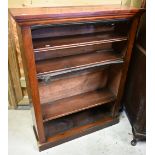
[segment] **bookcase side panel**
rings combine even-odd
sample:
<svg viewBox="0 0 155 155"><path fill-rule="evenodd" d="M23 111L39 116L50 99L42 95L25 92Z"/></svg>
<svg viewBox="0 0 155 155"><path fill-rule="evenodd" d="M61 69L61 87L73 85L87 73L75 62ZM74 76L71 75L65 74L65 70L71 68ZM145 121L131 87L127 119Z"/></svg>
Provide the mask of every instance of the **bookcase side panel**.
<svg viewBox="0 0 155 155"><path fill-rule="evenodd" d="M46 139L45 136L43 124L42 113L40 103L38 87L38 82L36 76L36 72L35 61L34 57L32 41L31 30L29 26L27 26L19 27L19 24L17 28L18 30L18 37L19 35L21 53L22 58L24 67L24 71L26 75L26 80L28 88L28 93L30 100L31 103L33 103L32 106L33 109L34 107L35 120L37 121L33 124L36 124L36 128L38 135L39 142L41 143L45 142Z"/></svg>

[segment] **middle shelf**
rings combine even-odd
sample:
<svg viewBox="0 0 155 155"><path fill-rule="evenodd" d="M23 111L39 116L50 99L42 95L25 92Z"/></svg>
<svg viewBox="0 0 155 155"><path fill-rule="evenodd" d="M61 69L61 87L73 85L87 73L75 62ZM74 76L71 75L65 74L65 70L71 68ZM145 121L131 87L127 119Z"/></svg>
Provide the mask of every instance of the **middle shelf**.
<svg viewBox="0 0 155 155"><path fill-rule="evenodd" d="M36 64L37 75L38 77L42 75L50 74L51 76L53 75L57 75L65 73L72 71L75 71L79 69L84 69L93 67L100 66L108 64L119 63L123 63L123 58L121 54L116 52L112 50L107 51L107 50L105 51L100 51L91 53L75 55L64 57L51 59L47 60L37 61Z"/></svg>

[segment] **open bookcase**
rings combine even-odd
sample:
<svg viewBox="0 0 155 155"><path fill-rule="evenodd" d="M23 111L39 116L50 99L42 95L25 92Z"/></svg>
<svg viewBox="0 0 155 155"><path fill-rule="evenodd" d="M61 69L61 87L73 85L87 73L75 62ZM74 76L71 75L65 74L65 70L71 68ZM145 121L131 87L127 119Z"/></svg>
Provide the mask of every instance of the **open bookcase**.
<svg viewBox="0 0 155 155"><path fill-rule="evenodd" d="M27 77L27 83L29 90L29 96L32 102L32 110L34 118L34 129L38 141L39 149L43 150L92 132L114 124L119 122L118 116L119 106L123 90L133 45L139 19L143 9L130 8L121 6L98 6L47 8L10 9L10 15L16 20L17 24L24 66Z"/></svg>

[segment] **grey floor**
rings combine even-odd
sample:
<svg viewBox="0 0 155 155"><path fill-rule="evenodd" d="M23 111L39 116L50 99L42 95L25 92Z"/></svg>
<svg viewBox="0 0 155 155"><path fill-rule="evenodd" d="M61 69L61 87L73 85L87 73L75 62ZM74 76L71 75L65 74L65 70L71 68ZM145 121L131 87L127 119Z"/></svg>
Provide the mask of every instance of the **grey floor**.
<svg viewBox="0 0 155 155"><path fill-rule="evenodd" d="M38 151L36 142L32 127L32 123L31 112L28 110L9 110L9 155L145 155L145 142L141 142L136 145L138 146L134 146L134 147L130 145L130 141L132 140L132 136L131 127L125 113L122 113L120 117L120 123L96 132L71 141L60 145L42 152Z"/></svg>

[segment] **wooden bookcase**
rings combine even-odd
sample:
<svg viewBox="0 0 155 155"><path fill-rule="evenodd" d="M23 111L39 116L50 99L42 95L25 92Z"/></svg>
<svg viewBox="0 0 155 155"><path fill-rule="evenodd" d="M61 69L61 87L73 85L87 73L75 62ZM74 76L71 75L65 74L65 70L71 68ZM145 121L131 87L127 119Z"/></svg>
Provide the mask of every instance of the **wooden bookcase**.
<svg viewBox="0 0 155 155"><path fill-rule="evenodd" d="M9 9L10 15L14 18L17 23L23 62L29 90L29 96L32 103L32 108L34 120L34 129L38 141L39 149L43 150L65 142L119 122L118 115L119 106L123 90L133 45L138 23L143 10L135 8L116 5L111 6L97 6L46 8L37 8Z"/></svg>

